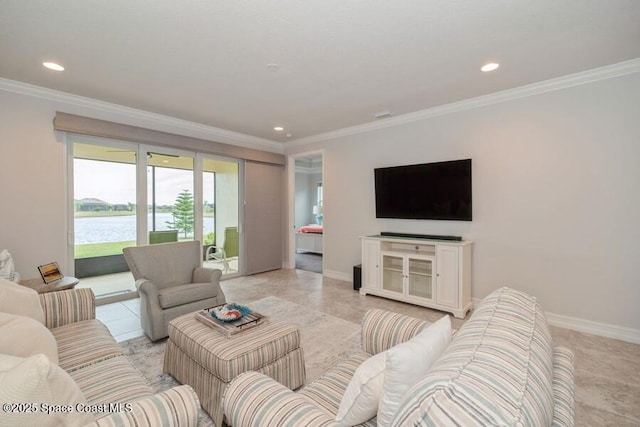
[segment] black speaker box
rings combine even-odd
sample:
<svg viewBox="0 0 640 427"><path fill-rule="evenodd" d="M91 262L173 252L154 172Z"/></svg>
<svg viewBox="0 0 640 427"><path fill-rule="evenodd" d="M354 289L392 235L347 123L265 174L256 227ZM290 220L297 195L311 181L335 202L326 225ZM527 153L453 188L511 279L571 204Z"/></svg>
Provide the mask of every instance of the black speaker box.
<svg viewBox="0 0 640 427"><path fill-rule="evenodd" d="M358 291L361 287L362 276L361 271L362 267L361 265L357 265L353 267L353 289Z"/></svg>

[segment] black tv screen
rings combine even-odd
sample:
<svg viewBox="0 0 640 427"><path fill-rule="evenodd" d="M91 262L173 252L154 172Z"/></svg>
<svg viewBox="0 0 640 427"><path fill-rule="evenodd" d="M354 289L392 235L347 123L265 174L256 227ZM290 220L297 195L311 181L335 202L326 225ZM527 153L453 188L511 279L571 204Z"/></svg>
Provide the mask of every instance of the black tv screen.
<svg viewBox="0 0 640 427"><path fill-rule="evenodd" d="M447 220L472 221L472 163L470 159L452 161L382 168L375 168L375 182L376 218L384 218Z"/></svg>

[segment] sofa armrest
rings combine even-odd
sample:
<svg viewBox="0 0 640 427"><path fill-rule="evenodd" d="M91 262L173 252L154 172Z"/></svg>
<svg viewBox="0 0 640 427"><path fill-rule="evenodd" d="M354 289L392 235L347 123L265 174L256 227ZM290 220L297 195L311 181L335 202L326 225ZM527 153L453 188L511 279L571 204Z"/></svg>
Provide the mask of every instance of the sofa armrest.
<svg viewBox="0 0 640 427"><path fill-rule="evenodd" d="M188 427L197 427L200 413L200 403L194 390L189 385L181 385L154 395L133 401L127 409L121 412L114 412L98 419L85 427Z"/></svg>
<svg viewBox="0 0 640 427"><path fill-rule="evenodd" d="M39 294L40 301L45 315L45 326L50 329L77 322L87 320L95 319L95 297L93 291L88 288L75 289Z"/></svg>
<svg viewBox="0 0 640 427"><path fill-rule="evenodd" d="M573 427L575 422L574 405L575 396L574 383L574 353L569 349L562 346L554 347L553 360L553 394L554 406L552 426L560 426Z"/></svg>
<svg viewBox="0 0 640 427"><path fill-rule="evenodd" d="M401 314L379 309L371 309L366 312L361 323L362 339L362 350L370 354L376 354L387 350L395 345L406 341L410 339L422 330L429 322L407 316Z"/></svg>
<svg viewBox="0 0 640 427"><path fill-rule="evenodd" d="M228 424L234 427L258 427L263 426L296 427L303 426L308 427L329 426L335 424L334 419L321 409L315 406L306 398L290 390L281 384L267 376L259 373L250 371L240 375L233 380L228 387L223 397L223 408Z"/></svg>

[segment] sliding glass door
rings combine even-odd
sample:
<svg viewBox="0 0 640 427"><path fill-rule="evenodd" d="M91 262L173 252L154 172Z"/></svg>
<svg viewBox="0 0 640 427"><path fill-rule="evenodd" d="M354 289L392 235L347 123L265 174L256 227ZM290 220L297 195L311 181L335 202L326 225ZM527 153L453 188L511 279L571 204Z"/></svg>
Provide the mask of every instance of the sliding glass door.
<svg viewBox="0 0 640 427"><path fill-rule="evenodd" d="M202 161L202 190L203 234L205 261L207 266L221 269L225 276L237 275L240 270L240 255L241 251L239 227L239 175L240 165L238 161L210 158L204 157Z"/></svg>
<svg viewBox="0 0 640 427"><path fill-rule="evenodd" d="M113 142L106 145L97 141L87 141L95 143L73 142L73 231L74 275L81 279L81 283L93 283L86 278L109 275L112 280L94 281L92 288L98 297L107 297L135 292L134 280L129 276L112 276L129 270L122 255L122 248L137 245L137 223L136 198L137 194L136 175L136 146ZM84 141L87 138L76 138Z"/></svg>
<svg viewBox="0 0 640 427"><path fill-rule="evenodd" d="M194 156L189 156L164 152L147 151L147 226L149 230L148 240L149 244L172 242L183 240L193 240L195 228L194 181Z"/></svg>
<svg viewBox="0 0 640 427"><path fill-rule="evenodd" d="M203 261L206 266L221 269L225 276L238 275L241 270L240 207L240 161L215 158L201 154L68 134L72 169L70 191L73 198L73 217L69 227L72 232L75 275L82 280L80 286L91 287L98 298L123 299L137 295L133 280L122 254L122 249L127 246L154 244L197 239L203 243Z"/></svg>

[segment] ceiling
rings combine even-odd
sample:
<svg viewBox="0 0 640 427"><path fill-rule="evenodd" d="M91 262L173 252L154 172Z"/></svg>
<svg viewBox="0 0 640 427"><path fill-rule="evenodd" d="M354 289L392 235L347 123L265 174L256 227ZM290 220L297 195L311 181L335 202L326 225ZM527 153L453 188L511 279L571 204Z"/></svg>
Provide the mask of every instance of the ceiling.
<svg viewBox="0 0 640 427"><path fill-rule="evenodd" d="M387 111L396 116L640 57L640 0L434 0L370 1L358 0L187 1L163 0L1 0L0 5L0 77L127 106L274 141L285 142L376 121L374 114ZM44 60L60 62L67 70L57 73L40 66ZM481 73L479 67L490 60L502 64L495 72ZM274 126L283 126L282 132L273 131Z"/></svg>

